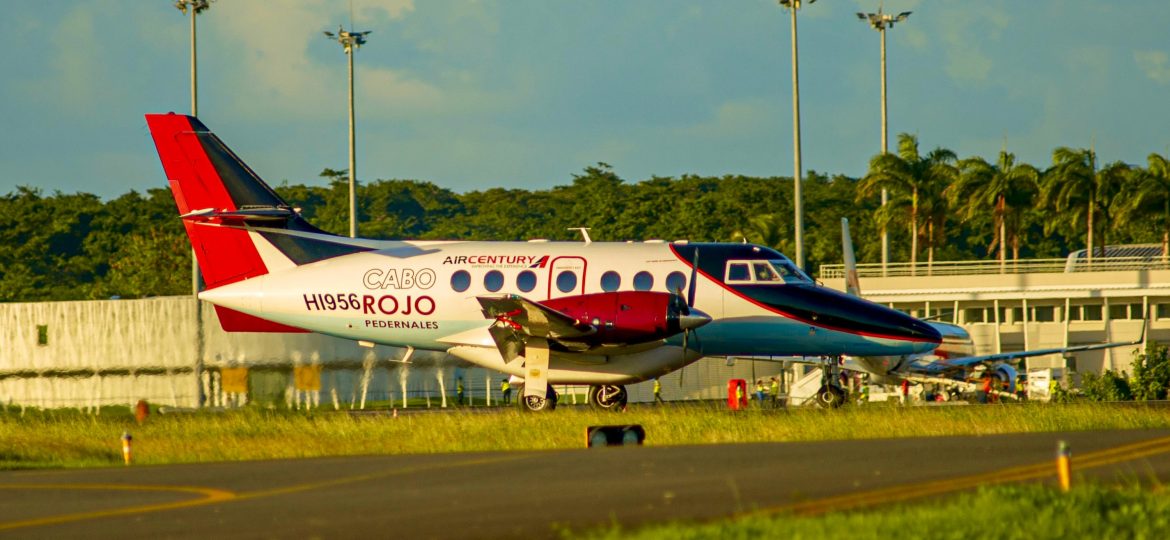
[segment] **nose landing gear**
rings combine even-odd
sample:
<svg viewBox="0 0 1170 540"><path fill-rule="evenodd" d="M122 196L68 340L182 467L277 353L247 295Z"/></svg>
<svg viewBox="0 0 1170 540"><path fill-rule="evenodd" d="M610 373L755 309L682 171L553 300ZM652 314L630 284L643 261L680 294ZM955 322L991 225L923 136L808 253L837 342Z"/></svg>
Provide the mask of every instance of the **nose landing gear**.
<svg viewBox="0 0 1170 540"><path fill-rule="evenodd" d="M846 400L846 395L844 390L839 386L840 374L840 357L825 358L822 371L823 375L822 384L816 395L817 404L822 407L827 408L837 408L843 405Z"/></svg>

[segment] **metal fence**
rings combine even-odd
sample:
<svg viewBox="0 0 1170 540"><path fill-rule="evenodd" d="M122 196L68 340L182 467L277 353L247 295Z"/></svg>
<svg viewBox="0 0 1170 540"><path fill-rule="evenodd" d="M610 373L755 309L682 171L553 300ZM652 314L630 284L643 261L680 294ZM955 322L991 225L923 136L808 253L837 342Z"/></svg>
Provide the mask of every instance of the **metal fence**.
<svg viewBox="0 0 1170 540"><path fill-rule="evenodd" d="M902 277L1013 274L1096 272L1154 270L1170 270L1170 262L1161 258L1141 257L1112 257L1095 259L1091 262L1083 258L1029 259L962 261L938 261L931 263L890 263L884 266L879 263L857 264L858 277ZM844 279L844 264L827 264L820 267L819 275L821 279Z"/></svg>

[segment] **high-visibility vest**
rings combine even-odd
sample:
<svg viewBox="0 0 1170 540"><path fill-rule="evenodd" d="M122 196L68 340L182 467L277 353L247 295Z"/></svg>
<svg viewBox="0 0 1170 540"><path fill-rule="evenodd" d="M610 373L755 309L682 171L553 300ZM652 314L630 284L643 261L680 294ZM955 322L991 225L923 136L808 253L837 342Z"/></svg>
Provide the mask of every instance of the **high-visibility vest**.
<svg viewBox="0 0 1170 540"><path fill-rule="evenodd" d="M661 386L660 381L656 380L654 382L653 389L654 393L658 394L659 392L660 394Z"/></svg>
<svg viewBox="0 0 1170 540"><path fill-rule="evenodd" d="M775 380L773 380L771 384L771 390L774 396L779 394L779 382Z"/></svg>
<svg viewBox="0 0 1170 540"><path fill-rule="evenodd" d="M501 384L501 390L503 391L507 391L510 389L510 385L508 381L504 380Z"/></svg>
<svg viewBox="0 0 1170 540"><path fill-rule="evenodd" d="M460 393L464 392L464 386L462 381L461 379L457 381L457 392Z"/></svg>

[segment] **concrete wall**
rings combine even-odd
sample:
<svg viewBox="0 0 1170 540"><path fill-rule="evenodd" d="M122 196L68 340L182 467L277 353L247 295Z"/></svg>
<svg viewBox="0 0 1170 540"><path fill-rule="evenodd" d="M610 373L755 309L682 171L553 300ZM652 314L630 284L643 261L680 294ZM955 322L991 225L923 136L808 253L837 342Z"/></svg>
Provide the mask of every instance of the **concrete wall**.
<svg viewBox="0 0 1170 540"><path fill-rule="evenodd" d="M353 341L312 334L223 333L211 305L203 304L204 338L201 375L197 375L197 324L193 299L185 296L134 300L0 304L0 403L23 406L92 408L102 405L130 405L142 399L159 404L180 407L196 407L201 391L207 406L229 405L243 398L224 394L219 368L249 367L250 400L294 406L348 406L361 403L363 385L367 401L402 401L404 391L410 398L432 397L435 407L441 404L441 389L453 396L456 378L463 378L467 397L482 405L489 392L493 400L500 400L499 385L502 374L468 366L441 353L416 351L408 365L397 362L406 354L404 349L381 346L366 349ZM728 378L770 377L779 372L780 364L744 361L729 367L724 359L705 359L663 378L663 395L668 399L722 399ZM320 392L297 392L294 387L294 366L322 365ZM650 383L630 386L631 401L652 401ZM558 387L572 404L574 391L583 404L586 388Z"/></svg>

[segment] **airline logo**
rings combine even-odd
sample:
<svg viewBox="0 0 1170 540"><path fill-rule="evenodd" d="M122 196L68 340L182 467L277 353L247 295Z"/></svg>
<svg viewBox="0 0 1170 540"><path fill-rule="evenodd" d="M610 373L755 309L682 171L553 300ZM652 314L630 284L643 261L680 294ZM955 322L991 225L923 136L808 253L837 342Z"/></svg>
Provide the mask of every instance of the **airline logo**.
<svg viewBox="0 0 1170 540"><path fill-rule="evenodd" d="M459 256L446 256L443 261L443 265L464 265L472 267L515 268L545 268L549 259L548 255L541 256L523 255L461 255Z"/></svg>

